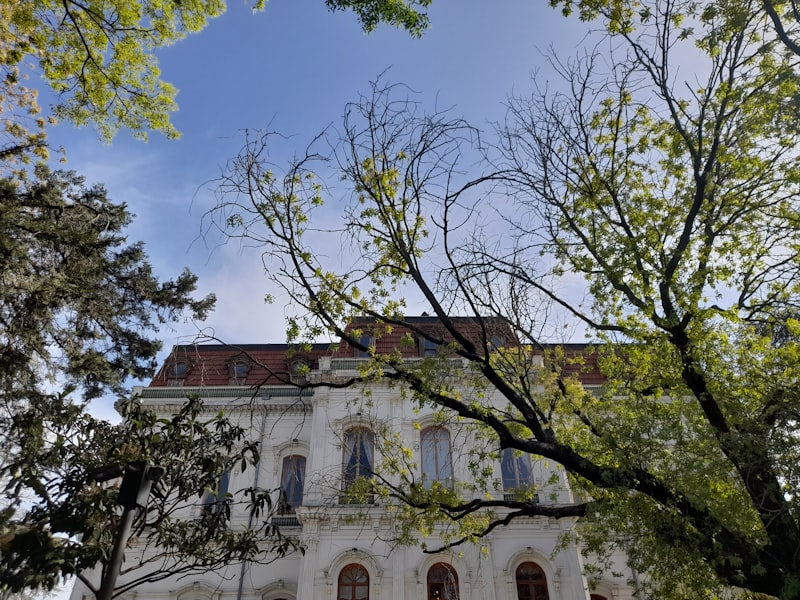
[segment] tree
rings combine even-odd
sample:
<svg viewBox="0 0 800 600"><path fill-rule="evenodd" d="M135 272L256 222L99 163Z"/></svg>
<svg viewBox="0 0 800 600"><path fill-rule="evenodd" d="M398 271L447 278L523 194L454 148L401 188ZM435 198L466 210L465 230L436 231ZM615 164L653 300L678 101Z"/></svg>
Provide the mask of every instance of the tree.
<svg viewBox="0 0 800 600"><path fill-rule="evenodd" d="M41 111L36 100L36 90L24 81L31 66L38 66L44 79L58 95L59 100L53 108L54 118L70 120L78 125L95 124L103 138L109 139L123 126L144 139L149 131L158 131L170 137L178 136L169 119L169 113L175 109L176 89L161 80L154 51L203 28L209 19L223 13L224 0L196 0L178 3L160 1L126 2L115 0L83 2L53 0L44 2L26 0L21 2L4 0L0 5L0 13L6 26L0 34L0 63L2 70L3 123L6 140L1 151L3 159L35 150L44 154L46 122L38 116Z"/></svg>
<svg viewBox="0 0 800 600"><path fill-rule="evenodd" d="M326 5L331 11L342 10L351 10L356 13L364 31L369 32L374 30L381 23L386 23L404 29L414 36L420 36L429 25L429 20L425 9L431 5L432 0L325 0Z"/></svg>
<svg viewBox="0 0 800 600"><path fill-rule="evenodd" d="M158 324L180 319L184 311L202 320L214 304L213 294L197 301L191 297L197 278L187 270L175 281L159 282L153 273L141 243L126 245L125 229L131 218L125 205L111 202L102 186L87 188L80 177L70 172L50 172L40 168L37 179L30 182L0 181L0 195L4 209L0 219L0 259L2 263L0 353L0 387L7 412L16 400L27 401L52 377L64 377L68 385L79 386L85 400L96 397L106 390L123 393L127 378L141 379L153 373L161 343L151 338Z"/></svg>
<svg viewBox="0 0 800 600"><path fill-rule="evenodd" d="M342 139L332 157L340 178L348 183L353 197L338 226L318 175L319 157L311 152L282 171L269 164L268 137L252 136L223 178L218 210L231 234L259 241L273 260L271 274L299 308L288 324L290 341L330 334L371 354L374 364L351 384L377 377L396 382L420 404L440 407L444 416L468 421L486 447L474 456L475 487L452 490L375 478L376 492L401 503L410 527L449 518L456 529L446 545L473 540L526 514L582 519L575 532L590 551L621 544L656 598L709 597L729 587L787 599L800 597L797 444L799 354L797 313L800 255L797 98L800 91L796 57L785 50L754 2L697 3L657 0L642 5L631 28L608 27L608 54L592 51L573 61L551 60L564 84L561 92L541 88L530 97L513 98L493 148L481 147L487 135L445 114L426 114L397 87L379 85L346 110ZM589 500L565 506L536 504L532 496L491 501L481 492L491 448L533 454L560 463ZM476 376L460 387L434 357L421 368L365 347L348 321L373 318L372 336L399 326L469 361ZM601 393L588 393L573 375L580 357L544 344L556 318L576 321L597 344L591 351L607 380ZM402 317L409 295L438 317L444 332L436 338ZM481 326L478 340L464 335L451 315L469 316ZM520 343L496 349L496 322L511 329ZM402 464L403 453L385 438L386 464ZM545 354L544 367L537 367L532 354Z"/></svg>
<svg viewBox="0 0 800 600"><path fill-rule="evenodd" d="M0 179L0 195L3 207L0 222L0 422L4 435L0 443L0 481L5 489L0 520L2 560L9 560L5 545L14 543L20 530L27 530L32 519L47 523L48 514L41 515L71 492L56 489L60 481L54 474L80 473L90 467L79 462L87 448L72 448L79 442L71 438L85 426L83 444L92 441L98 429L108 435L111 426L103 426L87 416L85 401L107 392L125 396L130 378L142 378L154 373L155 357L162 345L154 337L158 326L190 315L201 320L213 305L215 297L192 299L197 277L186 271L174 281L160 282L153 273L141 243L127 245L125 229L131 218L124 205L111 202L102 186L87 188L73 172L50 172L40 167L32 177L22 180ZM35 571L44 583L52 584L59 573L75 572L59 555L49 557L57 571ZM60 532L42 529L40 541L52 546L50 539ZM42 502L24 511L31 496Z"/></svg>
<svg viewBox="0 0 800 600"><path fill-rule="evenodd" d="M800 11L795 0L791 0L786 3L777 3L770 0L763 0L763 7L772 22L779 39L795 54L800 55L800 44L798 40L798 29L800 26Z"/></svg>
<svg viewBox="0 0 800 600"><path fill-rule="evenodd" d="M21 592L15 593L13 594L9 592L4 593L3 600L44 600L51 596L52 592L35 592L26 590Z"/></svg>
<svg viewBox="0 0 800 600"><path fill-rule="evenodd" d="M233 493L219 489L220 481L239 464L242 470L258 463L259 442L248 439L247 431L220 415L207 417L199 400L191 397L175 415L159 416L135 400L122 405L123 423L115 426L95 418L61 394L37 400L14 414L12 426L20 433L20 450L6 466L16 472L5 491L27 499L21 517L9 506L0 515L0 579L10 592L39 587L52 588L62 576L74 575L99 597L100 582L110 567L111 553L120 519L117 485L109 485L106 480L118 477L125 465L145 460L164 468L164 475L156 485L146 508L137 510L130 546L122 569L123 580L114 590L114 598L142 584L173 576L207 572L241 562L267 562L296 549L297 541L286 537L270 523L274 505L269 491L250 488ZM237 505L245 505L251 514L247 527L231 526L231 514Z"/></svg>

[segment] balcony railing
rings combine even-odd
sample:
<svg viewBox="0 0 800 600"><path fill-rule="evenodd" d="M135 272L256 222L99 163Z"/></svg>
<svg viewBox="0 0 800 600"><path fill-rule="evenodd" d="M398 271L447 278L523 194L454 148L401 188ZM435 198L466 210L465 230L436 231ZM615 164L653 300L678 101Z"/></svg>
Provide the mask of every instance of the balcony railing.
<svg viewBox="0 0 800 600"><path fill-rule="evenodd" d="M351 357L353 358L334 358L330 359L330 370L357 371L366 365L372 359L366 358ZM464 366L464 360L458 357L454 358L448 358L444 359L445 363L451 368L460 368ZM422 357L412 357L403 359L403 364L407 366L412 366L416 363L420 363L425 359Z"/></svg>
<svg viewBox="0 0 800 600"><path fill-rule="evenodd" d="M528 500L523 494L513 492L503 493L503 500L507 502L519 501ZM534 493L530 499L536 504L540 503L540 498L538 493Z"/></svg>
<svg viewBox="0 0 800 600"><path fill-rule="evenodd" d="M284 527L288 528L295 527L301 527L301 524L297 516L293 515L284 515L280 516L273 516L271 520L271 524L276 527Z"/></svg>

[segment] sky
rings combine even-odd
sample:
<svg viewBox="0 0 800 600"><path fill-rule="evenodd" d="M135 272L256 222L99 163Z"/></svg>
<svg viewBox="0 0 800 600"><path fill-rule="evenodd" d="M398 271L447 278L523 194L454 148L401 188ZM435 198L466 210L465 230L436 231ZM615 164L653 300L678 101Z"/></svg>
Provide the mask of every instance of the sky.
<svg viewBox="0 0 800 600"><path fill-rule="evenodd" d="M200 276L200 294L216 293L217 309L202 326L206 332L230 343L284 342L285 311L280 299L268 306L263 297L276 293L265 276L259 250L226 243L212 232L204 235L203 216L214 204L214 181L241 147L245 129L269 128L290 137L282 145L287 152L302 151L313 136L329 125L339 123L346 103L356 99L382 72L386 81L404 83L416 92L415 98L429 108L447 109L482 128L503 117L506 97L531 90L533 74L545 68L544 54L552 47L560 56L573 56L589 28L575 18L566 19L541 0L435 0L430 11L431 26L420 40L385 25L370 34L363 33L354 14L347 12L329 13L322 0L270 0L263 12L253 13L248 2L230 0L227 12L202 31L158 53L163 78L179 88L179 109L172 118L182 137L172 141L153 133L145 144L123 131L110 144L102 143L93 130L60 123L50 134L51 145L65 147L67 167L85 176L89 184L103 183L114 201L124 201L137 217L128 231L130 241L142 240L160 278L176 277L186 266ZM186 323L160 331L166 352L173 344L190 342L198 332L196 324ZM94 409L111 419L114 415L110 399Z"/></svg>

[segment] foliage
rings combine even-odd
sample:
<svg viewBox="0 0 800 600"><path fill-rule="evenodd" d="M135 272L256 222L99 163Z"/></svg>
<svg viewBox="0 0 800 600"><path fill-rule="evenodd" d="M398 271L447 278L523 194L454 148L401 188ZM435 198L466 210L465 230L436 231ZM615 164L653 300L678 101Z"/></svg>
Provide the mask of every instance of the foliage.
<svg viewBox="0 0 800 600"><path fill-rule="evenodd" d="M2 595L3 600L47 600L47 598L51 598L58 590L49 591L35 590L37 591L29 590L24 590L16 593L7 592Z"/></svg>
<svg viewBox="0 0 800 600"><path fill-rule="evenodd" d="M353 10L357 15L364 30L368 32L374 30L377 25L382 22L404 29L414 36L420 36L429 25L427 13L423 11L432 4L432 0L325 0L326 5L332 10Z"/></svg>
<svg viewBox="0 0 800 600"><path fill-rule="evenodd" d="M103 138L108 139L121 127L129 128L136 136L145 137L148 130L161 132L172 138L178 134L169 121L169 113L175 109L175 88L161 80L154 51L203 28L209 19L222 13L225 6L223 0L193 0L178 3L159 0L128 2L117 0L97 0L82 2L53 0L41 1L25 0L21 2L3 0L0 9L5 25L0 36L0 62L4 69L4 100L24 93L30 111L38 112L34 92L23 80L32 60L41 70L41 75L58 95L53 116L80 124L94 123ZM14 112L7 112L4 121L6 132L12 134L19 130L21 123Z"/></svg>
<svg viewBox="0 0 800 600"><path fill-rule="evenodd" d="M453 520L449 545L470 541L520 516L583 517L575 533L599 557L611 545L621 545L651 587L640 592L660 598L713 597L730 586L785 599L796 598L800 533L797 468L798 370L797 306L800 299L800 227L797 99L800 95L797 58L782 45L754 2L702 3L654 0L627 14L629 28L605 13L610 51L551 63L564 85L540 88L529 97L512 98L492 149L470 125L442 114L426 114L397 87L379 85L346 110L342 138L332 159L353 193L339 226L332 226L337 210L325 203L326 188L313 171L322 167L312 152L281 173L268 163L268 138L251 137L222 182L219 210L232 235L257 239L275 262L271 274L300 308L288 325L291 340L329 333L370 354L373 363L360 378L394 381L418 403L470 424L479 443L472 458L474 485L450 491L417 485L401 443L383 443L392 470L409 476L376 478L377 492L404 502L403 513L412 527L429 528L431 518ZM488 498L487 457L506 447L562 464L587 501L566 505ZM373 320L373 337L397 327L441 345L469 362L475 379L448 378L434 358L421 368L363 346L348 322L365 317ZM592 394L578 382L581 357L543 344L564 318L576 323L599 344L582 358L596 358L607 382ZM404 318L406 297L414 294L440 321L446 340ZM472 317L478 334L466 336L452 314ZM515 342L498 351L492 339L507 327ZM672 585L678 572L686 586Z"/></svg>
<svg viewBox="0 0 800 600"><path fill-rule="evenodd" d="M187 271L174 281L159 282L153 273L141 243L127 244L125 229L131 218L124 204L112 203L101 186L87 188L80 177L70 172L49 172L40 168L37 179L22 183L0 180L0 199L4 208L0 217L0 299L2 326L0 333L0 382L6 411L17 400L24 401L52 377L65 377L68 383L80 386L84 398L95 398L105 389L121 393L128 377L140 379L153 373L160 342L151 338L159 324L178 319L185 310L201 320L214 303L213 295L199 301L191 298L197 278Z"/></svg>
<svg viewBox="0 0 800 600"><path fill-rule="evenodd" d="M190 397L176 414L161 418L134 399L120 406L125 420L118 426L94 418L62 395L43 395L14 415L13 426L18 434L20 450L2 471L15 474L6 487L7 494L28 499L23 508L10 504L0 515L0 578L10 591L55 585L61 576L75 575L94 592L98 593L87 573L99 565L103 576L108 566L121 511L117 501L117 485L97 481L128 463L142 460L162 466L166 472L154 489L147 507L137 514L122 573L124 577L113 593L118 597L139 585L177 575L203 572L243 561L270 561L294 549L297 541L282 535L269 521L274 507L269 491L248 489L207 502L205 495L216 488L221 474L258 464L259 444L247 438L247 431L235 425L222 415L208 416L199 400ZM248 527L231 526L231 513L237 505L245 505L251 515Z"/></svg>
<svg viewBox="0 0 800 600"><path fill-rule="evenodd" d="M161 80L155 51L202 29L225 9L225 0L87 0L0 0L0 161L4 178L0 179L0 282L0 428L9 433L0 443L0 480L6 487L0 522L2 583L13 588L52 586L60 575L78 573L107 557L117 511L110 488L92 486L87 478L93 466L150 458L169 466L167 438L177 434L186 458L193 434L198 440L197 453L168 480L166 494L151 511L146 539L166 552L167 563L146 577L213 568L230 560L252 559L264 551L255 535L276 539L270 550L275 557L289 548L276 532L263 527L233 534L227 529L228 505L196 522L174 521L172 511L219 474L221 455L213 453L214 444L232 450L222 437L237 431L220 418L199 425L196 407L178 416L186 421L167 423L137 412L128 424L116 428L89 417L84 402L109 391L124 395L126 380L151 376L160 343L153 337L159 325L181 318L184 313L203 319L215 299L192 300L197 277L186 271L175 280L161 283L154 277L141 243L126 245L125 228L132 218L124 205L110 202L101 186L89 188L73 173L24 170L32 158L47 159L46 125L56 119L67 119L78 125L94 124L107 141L122 127L143 139L150 130L177 137L168 115L175 109L175 88ZM425 0L401 1L352 0L327 2L331 10L354 9L366 31L385 21L418 35L426 25ZM35 87L26 80L36 69L59 97L50 118L42 118ZM267 503L270 496L252 490L253 507ZM33 497L34 506L18 515L15 507ZM128 439L132 447L114 450L117 439ZM250 446L230 454L251 462L243 453ZM164 439L146 437L159 428ZM264 0L258 0L252 8L263 9ZM81 401L70 399L77 389Z"/></svg>
<svg viewBox="0 0 800 600"><path fill-rule="evenodd" d="M772 0L763 0L763 8L770 19L779 38L793 53L800 55L800 12L796 0L789 0L786 2L775 2Z"/></svg>

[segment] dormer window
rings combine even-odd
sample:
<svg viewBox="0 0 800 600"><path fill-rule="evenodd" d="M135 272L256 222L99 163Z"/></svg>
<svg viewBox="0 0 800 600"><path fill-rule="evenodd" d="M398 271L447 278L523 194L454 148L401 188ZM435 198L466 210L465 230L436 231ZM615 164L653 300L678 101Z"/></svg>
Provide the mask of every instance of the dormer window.
<svg viewBox="0 0 800 600"><path fill-rule="evenodd" d="M230 378L229 383L232 385L245 385L250 366L247 362L241 361L236 361L231 363L229 367L230 373Z"/></svg>
<svg viewBox="0 0 800 600"><path fill-rule="evenodd" d="M494 351L498 350L507 346L507 342L506 338L502 336L495 335L490 338L490 350Z"/></svg>
<svg viewBox="0 0 800 600"><path fill-rule="evenodd" d="M290 379L292 383L301 384L306 383L308 374L310 370L309 364L303 359L293 361L290 365Z"/></svg>
<svg viewBox="0 0 800 600"><path fill-rule="evenodd" d="M420 351L423 357L429 357L434 356L439 352L440 345L435 342L431 340L426 338L422 338Z"/></svg>
<svg viewBox="0 0 800 600"><path fill-rule="evenodd" d="M188 372L188 364L184 361L176 361L168 364L166 370L167 382L169 386L182 386Z"/></svg>
<svg viewBox="0 0 800 600"><path fill-rule="evenodd" d="M371 346L375 346L372 336L365 334L360 336L359 343L367 349ZM361 358L369 358L371 353L367 350L362 350L359 348L355 348L355 356Z"/></svg>

